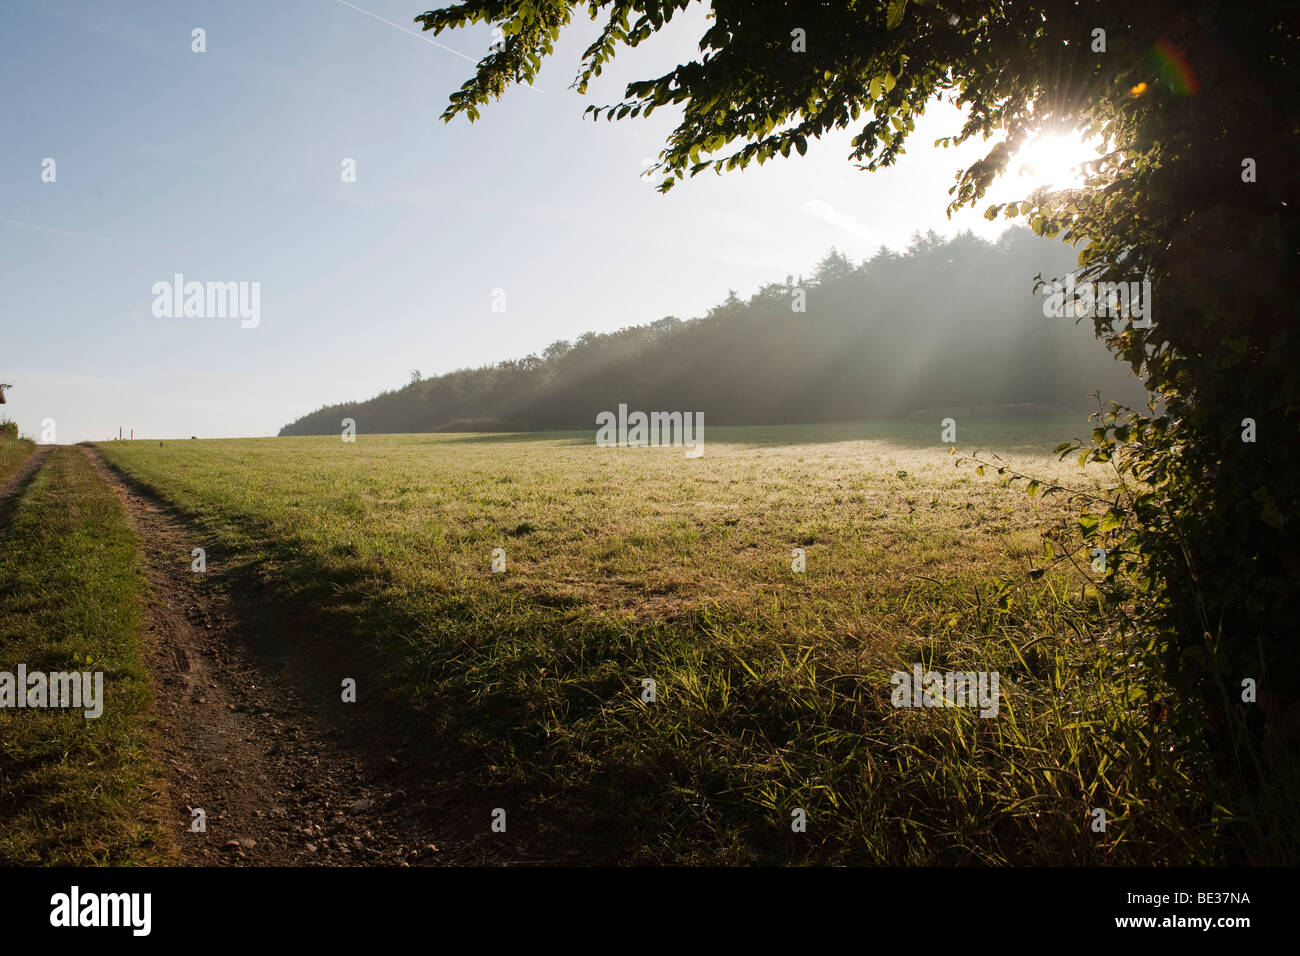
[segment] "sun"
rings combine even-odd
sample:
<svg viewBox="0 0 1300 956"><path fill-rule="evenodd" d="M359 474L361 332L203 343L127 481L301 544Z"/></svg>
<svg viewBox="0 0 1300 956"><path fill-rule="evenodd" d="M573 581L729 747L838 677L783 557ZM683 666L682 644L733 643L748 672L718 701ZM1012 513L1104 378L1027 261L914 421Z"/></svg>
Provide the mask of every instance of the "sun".
<svg viewBox="0 0 1300 956"><path fill-rule="evenodd" d="M1008 171L1014 176L1017 187L1028 185L1030 191L1044 188L1056 190L1083 186L1084 174L1080 164L1099 158L1099 141L1087 138L1078 131L1064 134L1056 133L1042 134L1029 141L1008 164Z"/></svg>

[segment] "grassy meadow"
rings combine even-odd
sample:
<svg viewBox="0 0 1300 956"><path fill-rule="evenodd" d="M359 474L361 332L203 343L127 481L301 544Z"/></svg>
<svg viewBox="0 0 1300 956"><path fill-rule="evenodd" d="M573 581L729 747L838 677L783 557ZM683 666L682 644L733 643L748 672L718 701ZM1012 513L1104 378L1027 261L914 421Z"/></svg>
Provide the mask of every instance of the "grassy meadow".
<svg viewBox="0 0 1300 956"><path fill-rule="evenodd" d="M418 712L429 733L472 755L476 780L507 795L561 858L642 863L1187 863L1268 858L1267 840L1250 847L1206 796L1206 770L1160 722L1162 691L1123 659L1123 640L1081 571L1063 562L1032 582L1025 572L1045 564L1039 527L1068 508L1059 497L1036 499L956 461L934 421L707 429L703 458L687 459L680 448L597 448L593 431L577 433L371 436L106 443L97 446L116 467L154 489L199 528L209 563L226 562L264 579L287 604L315 608L366 657L381 655L395 699ZM1055 443L1088 434L1086 420L961 421L957 455L977 451L1073 489L1101 488L1104 473L1050 456ZM934 670L998 671L1002 706L995 720L963 708L895 709L889 675L915 663ZM1106 809L1106 832L1090 828L1094 808ZM791 829L795 808L806 811L806 833ZM496 548L505 549L505 573L490 570ZM806 572L791 570L796 547L806 554ZM641 699L645 679L655 681L655 702Z"/></svg>

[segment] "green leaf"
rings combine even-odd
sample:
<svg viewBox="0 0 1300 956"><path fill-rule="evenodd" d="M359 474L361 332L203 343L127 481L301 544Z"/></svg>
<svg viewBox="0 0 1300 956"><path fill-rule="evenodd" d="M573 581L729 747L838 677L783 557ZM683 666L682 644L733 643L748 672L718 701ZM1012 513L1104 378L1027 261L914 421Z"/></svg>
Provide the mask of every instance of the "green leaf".
<svg viewBox="0 0 1300 956"><path fill-rule="evenodd" d="M1031 497L1037 496L1040 485L1039 481L1035 480L1031 480L1026 487L1026 493Z"/></svg>
<svg viewBox="0 0 1300 956"><path fill-rule="evenodd" d="M887 16L886 25L888 30L892 30L898 27L901 23L907 0L891 0L889 7L887 9Z"/></svg>
<svg viewBox="0 0 1300 956"><path fill-rule="evenodd" d="M1117 508L1111 508L1101 518L1098 527L1099 532L1104 533L1121 526L1124 521L1124 513Z"/></svg>

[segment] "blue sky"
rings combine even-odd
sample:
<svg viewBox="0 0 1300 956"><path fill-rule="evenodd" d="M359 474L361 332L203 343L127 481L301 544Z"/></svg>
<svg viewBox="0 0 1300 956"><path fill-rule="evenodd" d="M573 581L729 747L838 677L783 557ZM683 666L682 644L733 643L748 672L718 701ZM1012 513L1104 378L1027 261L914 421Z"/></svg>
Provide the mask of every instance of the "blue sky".
<svg viewBox="0 0 1300 956"><path fill-rule="evenodd" d="M743 296L790 273L808 272L831 245L860 260L884 244L898 249L917 229L995 235L1008 224L986 222L978 210L944 216L953 172L988 146L932 150L933 139L957 131L958 113L941 103L927 113L902 164L883 173L863 174L846 159L853 130L810 145L808 155L718 177L708 172L661 196L640 173L674 124L671 111L620 123L583 121L584 105L619 100L626 81L660 74L695 55L705 11L674 20L666 34L620 56L583 98L568 88L596 25L583 22L562 39L534 88L513 89L476 123L439 121L447 96L472 74L472 62L413 34L429 0L281 0L201 2L2 0L0 9L0 361L0 382L15 383L3 411L34 437L53 418L58 442L106 439L121 427L154 438L271 435L291 419L327 403L362 398L405 383L412 368L429 375L540 351L557 339L653 321L666 315L698 317L734 289ZM155 318L152 287L178 273L190 280L260 282L260 324L242 329L238 318ZM437 42L477 61L491 41L487 27L445 34ZM342 182L342 162L356 161L357 182ZM206 33L206 53L191 51L193 29ZM55 159L56 182L41 181L46 157ZM494 289L505 290L505 313L491 310Z"/></svg>

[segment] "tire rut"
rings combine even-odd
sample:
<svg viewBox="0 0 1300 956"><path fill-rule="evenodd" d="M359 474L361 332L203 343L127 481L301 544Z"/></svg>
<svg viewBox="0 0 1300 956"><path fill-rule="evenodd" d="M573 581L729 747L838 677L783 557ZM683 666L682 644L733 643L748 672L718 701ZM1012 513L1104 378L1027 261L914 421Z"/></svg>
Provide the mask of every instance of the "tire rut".
<svg viewBox="0 0 1300 956"><path fill-rule="evenodd" d="M449 771L446 751L424 739L407 715L385 713L383 706L342 703L339 676L357 671L358 688L377 687L373 653L330 646L316 634L293 630L293 616L259 589L252 593L211 560L205 573L191 571L191 550L204 542L149 491L119 473L92 448L81 449L126 507L141 540L148 590L146 653L153 680L161 764L167 775L168 833L178 862L194 865L427 865L517 862L532 862L513 839L487 837L491 801L466 785L467 774ZM194 809L204 811L206 832L193 832ZM341 653L347 664L332 668Z"/></svg>

